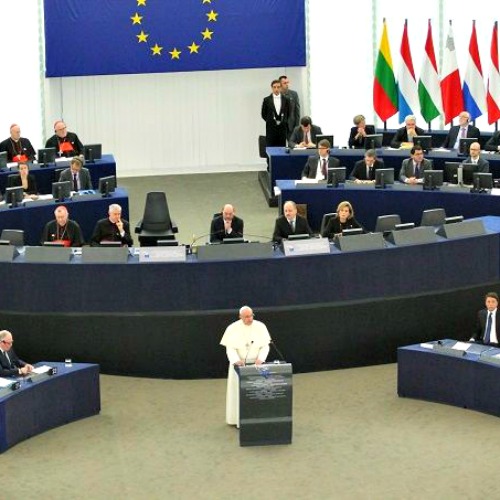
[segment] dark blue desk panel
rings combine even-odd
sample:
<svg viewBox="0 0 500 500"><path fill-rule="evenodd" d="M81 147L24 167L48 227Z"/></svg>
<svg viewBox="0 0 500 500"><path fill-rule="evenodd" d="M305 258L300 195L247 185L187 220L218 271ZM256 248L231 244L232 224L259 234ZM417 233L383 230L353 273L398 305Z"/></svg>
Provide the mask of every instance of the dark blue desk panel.
<svg viewBox="0 0 500 500"><path fill-rule="evenodd" d="M54 201L34 206L29 202L22 206L15 208L8 208L0 211L0 230L5 229L23 229L25 233L25 241L27 245L39 245L43 229L46 223L54 218L54 211L57 205ZM81 226L85 241L89 241L96 223L100 219L107 217L109 204L116 203L121 204L123 217L128 220L129 216L128 194L124 188L119 188L109 197L89 200L83 195L75 197L75 201L68 200L63 203L68 209L71 218L77 221Z"/></svg>
<svg viewBox="0 0 500 500"><path fill-rule="evenodd" d="M0 453L24 440L53 428L84 418L99 414L100 407L99 364L75 364L71 367L66 367L64 363L42 362L37 365L48 365L57 367L58 373L50 377L32 383L22 380L20 389L0 398Z"/></svg>
<svg viewBox="0 0 500 500"><path fill-rule="evenodd" d="M403 223L412 222L419 226L423 210L435 208L445 208L447 216L462 215L466 218L480 217L489 215L500 216L500 197L488 194L471 194L468 190L446 191L424 191L421 186L417 187L401 185L384 189L377 189L373 186L358 186L351 184L346 187L329 188L325 186L310 188L306 187L296 188L293 180L278 181L278 186L281 190L278 208L288 199L301 204L307 204L307 213L309 222L313 230L319 231L323 214L336 211L337 204L345 200L350 202L353 206L357 220L368 230L373 231L375 227L377 215L400 214Z"/></svg>
<svg viewBox="0 0 500 500"><path fill-rule="evenodd" d="M431 135L432 139L432 147L437 148L442 146L450 129L446 130L437 130L425 131L425 135ZM389 146L397 130L395 129L376 129L376 134L383 134L383 146ZM481 137L478 139L482 147L483 147L492 135L492 132L481 132Z"/></svg>
<svg viewBox="0 0 500 500"><path fill-rule="evenodd" d="M37 188L40 194L52 194L52 183L55 182L56 170L64 169L69 167L69 165L62 166L51 164L51 166L42 168L35 164L30 165L30 173L33 174L36 180ZM87 162L84 166L89 169L94 189L97 189L99 178L112 175L116 175L116 163L114 157L110 154L102 155L102 160L97 160L93 163ZM3 194L7 185L7 180L8 176L17 173L17 170L10 171L5 169L0 171L0 190Z"/></svg>
<svg viewBox="0 0 500 500"><path fill-rule="evenodd" d="M480 361L478 354L468 353L463 357L454 357L439 353L431 349L422 348L419 344L398 348L398 396L408 397L447 404L479 411L500 417L500 365L494 365Z"/></svg>

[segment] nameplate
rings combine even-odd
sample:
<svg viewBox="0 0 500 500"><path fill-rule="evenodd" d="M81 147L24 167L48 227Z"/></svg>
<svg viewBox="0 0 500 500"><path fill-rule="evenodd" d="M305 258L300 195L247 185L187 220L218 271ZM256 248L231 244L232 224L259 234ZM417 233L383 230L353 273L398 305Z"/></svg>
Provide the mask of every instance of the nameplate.
<svg viewBox="0 0 500 500"><path fill-rule="evenodd" d="M49 199L43 199L35 200L27 202L24 202L24 207L34 207L45 206L50 204L54 204L54 200L52 197Z"/></svg>
<svg viewBox="0 0 500 500"><path fill-rule="evenodd" d="M185 246L160 247L156 246L157 247L143 247L139 248L139 262L143 263L156 262L186 262L186 250Z"/></svg>
<svg viewBox="0 0 500 500"><path fill-rule="evenodd" d="M417 228L395 231L391 231L387 240L397 246L402 246L432 243L437 242L437 237L432 226L422 226Z"/></svg>
<svg viewBox="0 0 500 500"><path fill-rule="evenodd" d="M482 220L468 220L462 222L447 224L445 224L439 228L437 234L444 237L448 239L470 237L478 236L486 234L486 230L484 224Z"/></svg>
<svg viewBox="0 0 500 500"><path fill-rule="evenodd" d="M479 358L480 361L487 363L498 365L500 365L500 355L498 354L494 354L492 355L481 355Z"/></svg>
<svg viewBox="0 0 500 500"><path fill-rule="evenodd" d="M382 233L371 233L367 234L344 236L336 236L334 243L337 248L344 252L383 249L385 248L385 241Z"/></svg>
<svg viewBox="0 0 500 500"><path fill-rule="evenodd" d="M449 356L456 357L462 357L466 355L466 351L459 349L455 349L449 346L437 343L433 345L433 349L435 352Z"/></svg>
<svg viewBox="0 0 500 500"><path fill-rule="evenodd" d="M72 257L72 250L68 247L49 247L45 246L41 247L27 246L25 249L25 261L31 263L68 263Z"/></svg>
<svg viewBox="0 0 500 500"><path fill-rule="evenodd" d="M14 260L19 254L14 245L0 245L0 262L10 262Z"/></svg>
<svg viewBox="0 0 500 500"><path fill-rule="evenodd" d="M292 155L299 155L306 156L317 155L319 151L315 148L293 148L288 151Z"/></svg>
<svg viewBox="0 0 500 500"><path fill-rule="evenodd" d="M101 263L122 264L127 263L129 254L128 247L82 247L82 263Z"/></svg>
<svg viewBox="0 0 500 500"><path fill-rule="evenodd" d="M198 259L199 261L222 260L233 260L259 258L270 258L273 254L273 247L272 243L249 242L251 243L227 244L217 244L200 246L196 248Z"/></svg>
<svg viewBox="0 0 500 500"><path fill-rule="evenodd" d="M283 249L285 256L294 256L328 254L330 253L330 244L328 238L310 238L312 239L296 240L283 240Z"/></svg>
<svg viewBox="0 0 500 500"><path fill-rule="evenodd" d="M306 181L295 181L295 185L296 189L321 189L326 188L326 181L321 181L314 182Z"/></svg>
<svg viewBox="0 0 500 500"><path fill-rule="evenodd" d="M76 194L76 193L71 197L71 201L75 202L86 201L95 200L99 200L103 198L102 194L96 193L92 193L84 194L80 193Z"/></svg>

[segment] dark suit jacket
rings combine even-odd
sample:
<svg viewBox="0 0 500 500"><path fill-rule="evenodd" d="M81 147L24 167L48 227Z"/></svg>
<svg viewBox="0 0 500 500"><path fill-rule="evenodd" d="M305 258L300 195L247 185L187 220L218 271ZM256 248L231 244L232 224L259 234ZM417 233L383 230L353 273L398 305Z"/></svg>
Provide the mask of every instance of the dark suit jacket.
<svg viewBox="0 0 500 500"><path fill-rule="evenodd" d="M130 232L130 227L128 221L121 219L123 223L125 233L122 238L116 225L111 222L108 217L107 219L102 219L97 222L91 239L91 246L99 246L101 241L120 241L123 245L132 246L133 242Z"/></svg>
<svg viewBox="0 0 500 500"><path fill-rule="evenodd" d="M32 174L28 174L28 188L24 192L28 194L37 194L38 192L35 178ZM13 174L8 177L7 187L14 187L22 185L21 176L18 174Z"/></svg>
<svg viewBox="0 0 500 500"><path fill-rule="evenodd" d="M321 235L322 236L331 239L337 234L341 233L345 229L361 228L364 230L360 223L353 217L347 219L343 225L340 221L340 219L337 215L337 217L332 217L325 228Z"/></svg>
<svg viewBox="0 0 500 500"><path fill-rule="evenodd" d="M452 126L449 131L447 136L442 146L444 148L453 148L458 136L461 126ZM480 132L478 128L468 124L466 138L476 138L479 140L480 136Z"/></svg>
<svg viewBox="0 0 500 500"><path fill-rule="evenodd" d="M401 182L406 182L409 177L414 177L414 173L413 158L408 158L403 160L400 172L399 178ZM424 158L421 163L420 168L420 179L423 179L423 170L432 170L432 162Z"/></svg>
<svg viewBox="0 0 500 500"><path fill-rule="evenodd" d="M375 180L375 170L382 168L384 168L384 164L382 160L376 159L372 168L370 178L367 177L366 172L366 165L364 159L356 162L351 174L351 179L364 180Z"/></svg>
<svg viewBox="0 0 500 500"><path fill-rule="evenodd" d="M281 107L279 115L277 113L274 105L273 94L271 94L264 98L262 104L261 115L266 124L266 146L286 146L287 130L287 123L289 112L290 101L285 96L281 95Z"/></svg>
<svg viewBox="0 0 500 500"><path fill-rule="evenodd" d="M67 132L66 138L61 139L55 134L46 141L45 148L55 148L57 154L59 151L59 144L63 142L68 142L71 144L73 151L63 153L62 156L70 157L78 155L83 154L84 150L83 145L76 134L71 132Z"/></svg>
<svg viewBox="0 0 500 500"><path fill-rule="evenodd" d="M484 336L485 332L488 313L488 311L486 308L479 311L477 318L476 330L472 337L475 340L480 342L484 341ZM497 339L500 339L500 311L497 309L495 320L495 325L496 329Z"/></svg>
<svg viewBox="0 0 500 500"><path fill-rule="evenodd" d="M351 128L349 140L348 142L349 148L364 148L364 137L361 138L356 140L355 137L356 136L358 131L358 127L355 126ZM366 125L365 127L365 131L367 135L371 135L376 133L374 125Z"/></svg>
<svg viewBox="0 0 500 500"><path fill-rule="evenodd" d="M7 360L7 359L3 353L0 353L0 377L18 376L19 372L18 370L26 365L25 361L20 360L12 348L8 351L8 355L10 360L10 365Z"/></svg>
<svg viewBox="0 0 500 500"><path fill-rule="evenodd" d="M288 134L292 133L295 127L299 125L301 116L300 111L300 102L298 94L296 91L289 89L284 94L289 102L289 112L287 122L287 128Z"/></svg>
<svg viewBox="0 0 500 500"><path fill-rule="evenodd" d="M79 176L80 186L80 190L89 190L93 189L91 180L90 171L86 168L80 168ZM71 168L67 168L60 174L59 181L71 181L73 187L73 176L71 170Z"/></svg>
<svg viewBox="0 0 500 500"><path fill-rule="evenodd" d="M304 133L302 128L299 124L299 126L295 127L290 137L288 142L290 148L294 148L298 144L304 141ZM310 134L311 142L317 145L317 140L316 138L318 134L322 134L322 131L320 127L313 124L311 126Z"/></svg>
<svg viewBox="0 0 500 500"><path fill-rule="evenodd" d="M0 152L7 151L7 162L13 162L13 157L19 154L19 151L15 149L13 141L9 138L0 143ZM29 161L33 161L36 155L35 151L29 139L21 137L19 141L20 141L21 150L21 154L23 154L27 157Z"/></svg>
<svg viewBox="0 0 500 500"><path fill-rule="evenodd" d="M316 178L317 171L319 159L319 155L315 155L308 158L308 159L302 173L302 177L305 177L313 179ZM340 167L340 162L336 157L328 157L327 168L335 168Z"/></svg>
<svg viewBox="0 0 500 500"><path fill-rule="evenodd" d="M484 149L488 151L498 151L498 147L500 144L500 131L496 131L492 136L487 142Z"/></svg>
<svg viewBox="0 0 500 500"><path fill-rule="evenodd" d="M211 223L210 232L210 242L222 242L226 238L238 238L243 237L244 222L240 217L234 216L231 224L232 232L228 234L224 228L224 221L222 215L218 216L219 217L214 217Z"/></svg>
<svg viewBox="0 0 500 500"><path fill-rule="evenodd" d="M292 231L291 227L284 214L276 219L275 226L273 234L273 241L280 243L284 239L288 238L292 234L307 234L312 235L313 233L306 219L297 214L296 218L295 227L295 231Z"/></svg>
<svg viewBox="0 0 500 500"><path fill-rule="evenodd" d="M478 168L477 167L477 172L485 173L489 173L490 172L489 167L489 162L483 158L479 157L477 164ZM472 161L470 156L462 163L471 163Z"/></svg>
<svg viewBox="0 0 500 500"><path fill-rule="evenodd" d="M409 142L408 137L407 131L406 127L401 127L403 128L398 129L395 134L391 142L390 146L393 148L399 148L403 142ZM419 127L415 127L415 129L417 133L417 135L425 135L425 131Z"/></svg>
<svg viewBox="0 0 500 500"><path fill-rule="evenodd" d="M79 224L75 221L68 219L65 229L61 232L60 225L59 228L56 220L50 221L45 225L42 236L41 242L42 246L44 242L50 242L58 240L58 238L69 241L71 247L81 247L84 243L82 232Z"/></svg>

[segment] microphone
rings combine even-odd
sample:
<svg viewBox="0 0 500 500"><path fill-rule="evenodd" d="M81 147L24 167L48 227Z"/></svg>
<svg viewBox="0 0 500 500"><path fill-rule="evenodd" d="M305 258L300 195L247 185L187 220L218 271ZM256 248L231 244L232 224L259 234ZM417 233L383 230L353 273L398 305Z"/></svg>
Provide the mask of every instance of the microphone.
<svg viewBox="0 0 500 500"><path fill-rule="evenodd" d="M278 355L281 359L278 361L286 363L286 361L283 355L277 346L273 339L270 339L270 343L274 348Z"/></svg>
<svg viewBox="0 0 500 500"><path fill-rule="evenodd" d="M247 360L251 346L253 345L254 341L252 340L249 345L248 343L247 346L246 344L247 350L244 361L244 365L246 366L247 362Z"/></svg>

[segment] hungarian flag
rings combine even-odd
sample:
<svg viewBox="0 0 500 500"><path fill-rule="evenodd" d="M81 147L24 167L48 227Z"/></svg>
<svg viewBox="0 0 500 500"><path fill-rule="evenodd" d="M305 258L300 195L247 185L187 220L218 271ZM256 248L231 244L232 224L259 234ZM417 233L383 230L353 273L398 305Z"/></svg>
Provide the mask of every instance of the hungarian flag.
<svg viewBox="0 0 500 500"><path fill-rule="evenodd" d="M441 85L441 90L443 105L443 111L445 118L445 124L448 124L454 118L459 115L464 108L460 76L457 61L451 20L449 30L444 49Z"/></svg>

